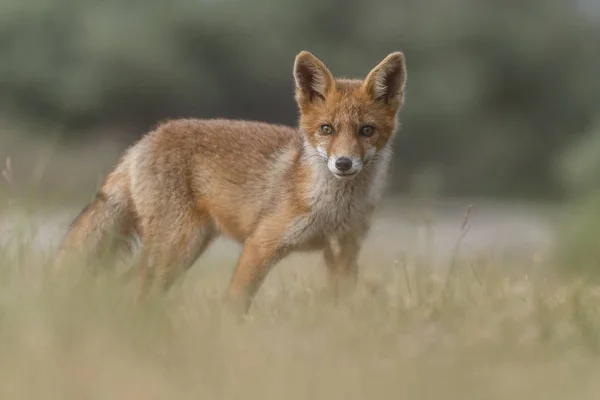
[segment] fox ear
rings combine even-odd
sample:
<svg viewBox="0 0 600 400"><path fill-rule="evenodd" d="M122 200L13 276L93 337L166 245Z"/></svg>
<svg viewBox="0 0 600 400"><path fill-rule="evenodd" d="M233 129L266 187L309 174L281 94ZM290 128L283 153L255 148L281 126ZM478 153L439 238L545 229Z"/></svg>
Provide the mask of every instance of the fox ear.
<svg viewBox="0 0 600 400"><path fill-rule="evenodd" d="M334 84L334 80L333 76L325 65L318 58L308 51L302 51L296 57L294 65L294 76L296 88L296 98L299 104L303 104L311 102L316 99L320 99L324 100L327 94L332 88Z"/></svg>
<svg viewBox="0 0 600 400"><path fill-rule="evenodd" d="M384 102L394 108L398 108L403 102L405 84L406 80L406 71L405 58L403 52L395 52L390 54L377 65L367 76L364 83L365 90L371 95L374 100Z"/></svg>

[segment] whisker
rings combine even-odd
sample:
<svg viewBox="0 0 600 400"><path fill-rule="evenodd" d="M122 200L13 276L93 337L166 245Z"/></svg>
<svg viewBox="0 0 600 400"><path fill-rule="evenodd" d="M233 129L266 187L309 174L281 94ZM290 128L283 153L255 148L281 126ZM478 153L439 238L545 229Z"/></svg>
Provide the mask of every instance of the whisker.
<svg viewBox="0 0 600 400"><path fill-rule="evenodd" d="M304 155L304 156L303 160L307 161L314 157L316 157L324 162L326 162L325 161L321 155L314 153L316 154L312 154Z"/></svg>

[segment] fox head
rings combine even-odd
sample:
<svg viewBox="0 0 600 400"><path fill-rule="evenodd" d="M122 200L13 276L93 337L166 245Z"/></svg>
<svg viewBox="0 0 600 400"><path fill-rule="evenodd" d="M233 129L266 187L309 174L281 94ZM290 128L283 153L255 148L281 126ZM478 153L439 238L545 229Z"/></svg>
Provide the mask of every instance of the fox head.
<svg viewBox="0 0 600 400"><path fill-rule="evenodd" d="M303 51L296 56L294 66L295 96L300 112L299 125L308 145L320 156L334 176L340 179L349 179L359 174L361 170L378 156L394 135L397 127L397 114L403 103L406 74L405 58L402 52L395 52L390 54L371 70L364 80L336 79L319 59L309 52Z"/></svg>

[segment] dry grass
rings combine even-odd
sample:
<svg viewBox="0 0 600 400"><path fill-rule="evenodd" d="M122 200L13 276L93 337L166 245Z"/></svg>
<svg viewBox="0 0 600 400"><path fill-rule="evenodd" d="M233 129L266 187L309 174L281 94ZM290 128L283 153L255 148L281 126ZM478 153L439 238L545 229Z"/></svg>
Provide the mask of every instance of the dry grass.
<svg viewBox="0 0 600 400"><path fill-rule="evenodd" d="M578 284L568 284L553 277L542 259L530 260L523 264L505 265L493 258L457 256L450 279L443 268L428 268L415 258L372 267L369 280L363 279L355 295L336 305L324 293L324 275L320 265L307 265L305 269L281 267L274 270L260 292L248 320L237 323L221 311L220 303L232 266L194 270L166 297L136 309L132 300L135 291L103 276L93 281L76 278L49 279L36 252L24 250L0 257L0 399L193 399L203 398L320 399L412 398L427 399L596 399L600 390L598 353L600 328L597 311L600 292Z"/></svg>
<svg viewBox="0 0 600 400"><path fill-rule="evenodd" d="M542 256L509 262L490 256L453 253L450 267L412 255L396 260L362 260L364 275L355 294L336 305L326 296L324 274L321 263L305 262L278 266L264 284L246 321L237 322L222 312L221 302L233 265L214 258L212 268L195 268L165 297L135 308L133 288L116 283L107 273L94 280L71 277L50 278L45 267L46 254L26 244L28 240L12 230L6 249L0 248L0 399L72 400L89 399L392 399L597 399L600 392L600 359L599 291L591 287L558 279ZM457 251L469 225L466 218L458 235ZM7 163L2 173L7 181L14 180L11 165Z"/></svg>

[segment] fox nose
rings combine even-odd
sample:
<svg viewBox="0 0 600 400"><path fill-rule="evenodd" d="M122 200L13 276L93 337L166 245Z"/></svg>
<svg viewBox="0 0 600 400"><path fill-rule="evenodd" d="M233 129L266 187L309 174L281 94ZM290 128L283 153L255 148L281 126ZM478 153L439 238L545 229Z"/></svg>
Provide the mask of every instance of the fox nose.
<svg viewBox="0 0 600 400"><path fill-rule="evenodd" d="M352 160L346 157L341 157L336 160L335 165L337 169L343 172L348 171L352 166Z"/></svg>

